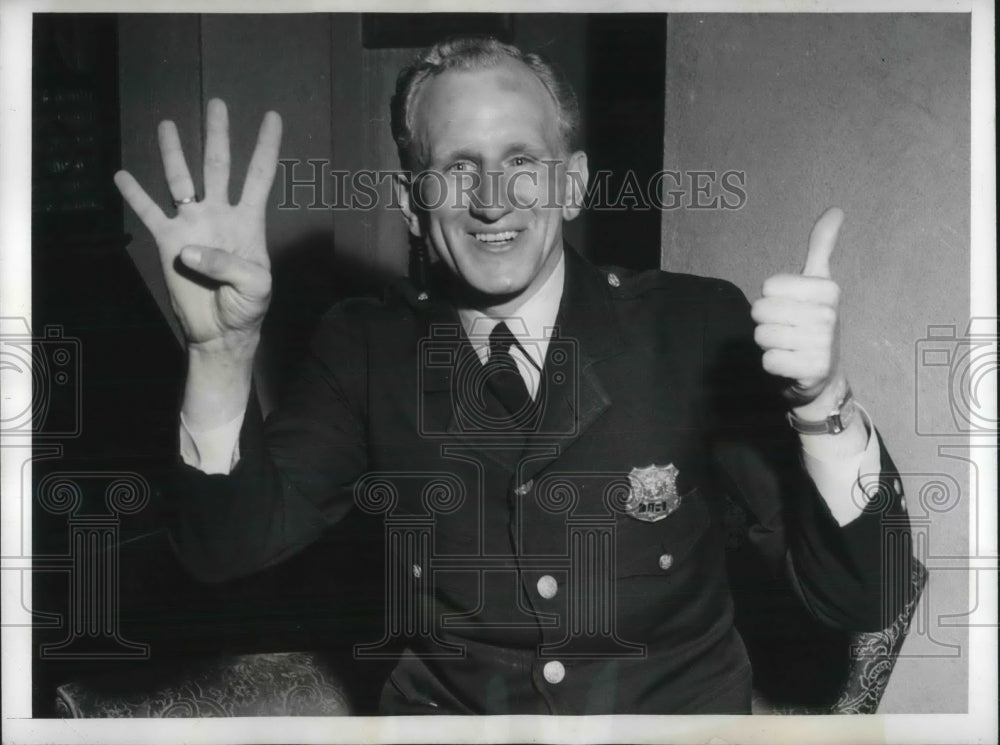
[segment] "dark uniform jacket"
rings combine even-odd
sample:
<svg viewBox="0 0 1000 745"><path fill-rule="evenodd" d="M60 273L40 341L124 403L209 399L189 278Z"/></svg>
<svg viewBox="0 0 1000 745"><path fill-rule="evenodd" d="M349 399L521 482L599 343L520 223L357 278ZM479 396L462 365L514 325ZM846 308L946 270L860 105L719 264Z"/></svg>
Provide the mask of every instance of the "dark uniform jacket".
<svg viewBox="0 0 1000 745"><path fill-rule="evenodd" d="M306 362L280 408L263 421L252 401L240 437L241 460L229 476L208 476L186 466L180 468L173 541L187 567L205 580L219 580L264 568L301 549L354 507L384 516L387 563L385 642L357 652L375 654L404 638L407 648L383 690L385 713L748 713L751 677L747 653L733 623L733 601L726 570L724 514L731 499L751 515L750 542L776 572L788 572L806 609L826 625L859 630L883 629L883 588L908 586L908 559L886 563L897 576L883 577L881 516L906 516L897 494L885 489L854 522L840 529L800 463L800 445L787 424L775 380L762 372L745 297L725 281L662 272L612 273L593 267L568 248L565 287L544 367L542 411L529 434L490 429L502 411L478 381L479 365L452 306L432 291L429 297L401 284L382 299L344 302L325 316ZM670 498L650 507L661 519L639 520L634 498L643 492ZM661 482L648 488L634 470L650 466ZM896 471L883 446L881 480L893 480Z"/></svg>

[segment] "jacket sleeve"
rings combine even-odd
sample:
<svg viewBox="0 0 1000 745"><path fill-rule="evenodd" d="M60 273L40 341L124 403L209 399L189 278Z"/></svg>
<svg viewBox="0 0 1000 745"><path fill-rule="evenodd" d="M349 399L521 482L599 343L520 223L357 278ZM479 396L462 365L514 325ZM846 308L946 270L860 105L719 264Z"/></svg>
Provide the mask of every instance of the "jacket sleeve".
<svg viewBox="0 0 1000 745"><path fill-rule="evenodd" d="M240 461L228 475L207 475L178 459L170 488L170 537L176 553L187 570L203 581L220 581L251 573L279 562L309 545L331 524L346 515L352 504L352 484L366 469L365 403L367 395L365 324L350 318L340 305L325 316L300 369L278 409L264 422L255 396L251 396L240 434Z"/></svg>
<svg viewBox="0 0 1000 745"><path fill-rule="evenodd" d="M879 630L889 626L910 596L910 530L896 469L881 438L881 470L874 488L866 482L868 501L861 515L841 528L801 463L801 442L785 420L786 405L779 392L783 381L766 373L761 366L761 352L753 340L753 324L745 296L731 284L720 282L715 288L713 300L705 304L704 354L709 379L710 421L713 454L721 485L750 515L749 541L774 572L786 571L798 596L812 615L826 625L853 631ZM856 482L854 498L866 499Z"/></svg>

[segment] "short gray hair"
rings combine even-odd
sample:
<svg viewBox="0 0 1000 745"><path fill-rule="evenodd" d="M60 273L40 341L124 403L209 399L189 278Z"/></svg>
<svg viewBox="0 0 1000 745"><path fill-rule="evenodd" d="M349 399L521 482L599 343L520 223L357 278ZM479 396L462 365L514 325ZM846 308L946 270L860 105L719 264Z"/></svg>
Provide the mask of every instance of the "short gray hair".
<svg viewBox="0 0 1000 745"><path fill-rule="evenodd" d="M390 101L391 129L403 168L412 170L411 151L414 141L412 114L413 103L419 90L426 81L449 70L472 70L493 68L511 59L526 65L552 96L558 112L558 129L562 145L568 153L576 149L579 132L579 106L573 90L545 58L535 53L526 53L514 45L504 43L492 37L458 37L436 44L422 53L408 66L401 71L397 79L395 92Z"/></svg>

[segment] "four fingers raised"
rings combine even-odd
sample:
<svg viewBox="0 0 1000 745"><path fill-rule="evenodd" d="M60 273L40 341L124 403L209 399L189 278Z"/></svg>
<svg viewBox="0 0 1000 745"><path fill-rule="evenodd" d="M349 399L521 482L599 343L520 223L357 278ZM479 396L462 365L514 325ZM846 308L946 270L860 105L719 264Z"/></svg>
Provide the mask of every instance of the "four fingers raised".
<svg viewBox="0 0 1000 745"><path fill-rule="evenodd" d="M206 120L206 134L203 173L205 193L205 198L209 200L218 200L228 203L228 186L230 171L230 149L228 111L225 104L221 99L213 98L208 102Z"/></svg>
<svg viewBox="0 0 1000 745"><path fill-rule="evenodd" d="M176 201L187 199L197 195L184 156L176 126L173 121L162 121L158 128L158 137L165 178L172 198Z"/></svg>
<svg viewBox="0 0 1000 745"><path fill-rule="evenodd" d="M265 115L260 128L256 146L249 165L241 196L240 203L259 208L265 204L275 176L282 130L282 122L280 117L275 111L269 111Z"/></svg>
<svg viewBox="0 0 1000 745"><path fill-rule="evenodd" d="M131 174L126 171L122 170L116 173L114 177L115 184L122 196L134 211L146 228L155 235L168 219L161 209L148 195Z"/></svg>
<svg viewBox="0 0 1000 745"><path fill-rule="evenodd" d="M228 203L228 188L231 165L228 110L222 99L213 98L207 104L205 149L203 171L205 198ZM242 191L241 202L252 207L263 207L273 184L279 152L283 121L276 112L269 111L264 116ZM165 120L158 125L158 139L164 173L172 199L177 202L198 196L186 161L177 128L173 121ZM162 211L128 172L121 171L115 175L116 186L147 228L152 231L167 219Z"/></svg>

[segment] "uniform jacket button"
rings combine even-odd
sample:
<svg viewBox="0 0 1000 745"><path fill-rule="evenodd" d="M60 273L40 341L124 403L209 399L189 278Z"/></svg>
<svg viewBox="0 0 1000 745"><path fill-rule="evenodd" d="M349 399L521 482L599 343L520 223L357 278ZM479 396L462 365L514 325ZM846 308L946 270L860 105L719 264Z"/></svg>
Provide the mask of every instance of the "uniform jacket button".
<svg viewBox="0 0 1000 745"><path fill-rule="evenodd" d="M533 487L533 479L529 479L528 481L520 485L513 490L517 496L525 496L530 492Z"/></svg>
<svg viewBox="0 0 1000 745"><path fill-rule="evenodd" d="M658 562L660 569L665 571L671 568L674 560L672 555L668 553L664 553L659 557Z"/></svg>
<svg viewBox="0 0 1000 745"><path fill-rule="evenodd" d="M545 599L552 599L558 593L558 584L554 577L550 575L543 575L537 582L537 589L540 596Z"/></svg>
<svg viewBox="0 0 1000 745"><path fill-rule="evenodd" d="M609 285L616 288L620 286L621 282L618 276L613 272L609 272L607 276L607 280Z"/></svg>
<svg viewBox="0 0 1000 745"><path fill-rule="evenodd" d="M420 579L422 575L422 567L418 564L414 564L412 567L412 572L415 579Z"/></svg>
<svg viewBox="0 0 1000 745"><path fill-rule="evenodd" d="M558 684L565 678L565 669L563 664L556 660L545 663L543 670L543 675L546 681L551 684Z"/></svg>

